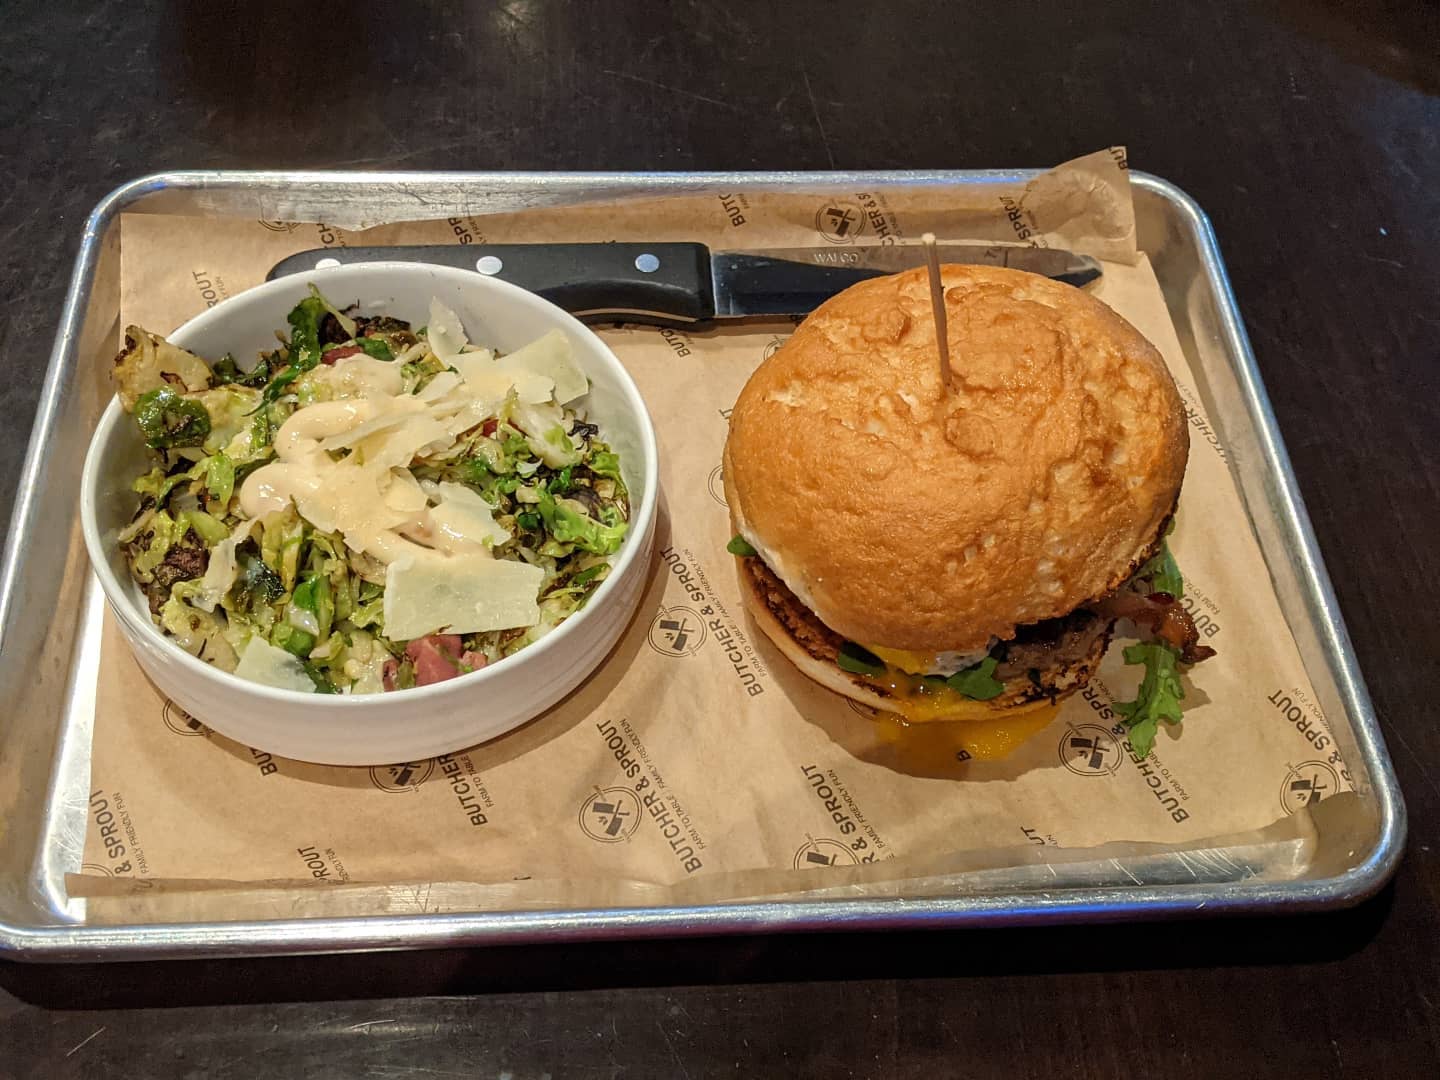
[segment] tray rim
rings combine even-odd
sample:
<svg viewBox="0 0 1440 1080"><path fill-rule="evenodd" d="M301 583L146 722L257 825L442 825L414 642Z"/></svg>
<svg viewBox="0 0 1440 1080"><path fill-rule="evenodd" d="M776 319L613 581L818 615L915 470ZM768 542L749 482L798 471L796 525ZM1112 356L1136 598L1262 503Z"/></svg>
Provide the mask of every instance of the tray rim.
<svg viewBox="0 0 1440 1080"><path fill-rule="evenodd" d="M1394 874L1405 849L1406 811L1369 695L1240 314L1210 219L1195 199L1169 180L1131 169L1131 184L1171 203L1191 235L1217 304L1222 340L1259 436L1263 470L1274 479L1277 516L1297 562L1303 599L1316 617L1321 646L1351 721L1356 745L1372 778L1379 825L1374 845L1356 865L1330 877L1301 881L1067 889L1053 894L1004 893L937 899L784 900L707 905L151 924L22 926L0 920L0 955L11 960L43 962L330 953L651 937L1032 925L1316 911L1352 906L1377 893ZM113 221L136 202L163 190L279 190L309 181L365 188L454 182L520 191L529 186L583 195L676 194L739 187L784 191L821 191L870 181L877 185L948 185L1030 179L1044 171L1036 169L680 172L543 172L259 170L176 170L142 176L110 191L86 218L47 370L61 370L79 338L101 243ZM46 380L18 483L0 571L0 648L23 570L23 539L36 515L34 487L63 391L57 380Z"/></svg>

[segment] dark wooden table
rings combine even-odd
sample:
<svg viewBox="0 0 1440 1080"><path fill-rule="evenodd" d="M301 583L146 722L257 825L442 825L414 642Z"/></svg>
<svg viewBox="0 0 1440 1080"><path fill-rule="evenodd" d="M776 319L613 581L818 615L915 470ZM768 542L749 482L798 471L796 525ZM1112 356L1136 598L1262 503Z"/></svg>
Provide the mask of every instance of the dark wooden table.
<svg viewBox="0 0 1440 1080"><path fill-rule="evenodd" d="M1129 143L1133 164L1180 183L1211 215L1410 807L1410 852L1391 889L1358 909L1324 917L1011 932L758 939L239 962L77 967L0 966L0 1076L691 1076L1387 1076L1434 1076L1440 1067L1440 731L1433 714L1440 666L1440 558L1440 194L1440 14L1434 4L1399 0L1074 4L578 3L550 0L402 5L190 2L58 4L11 0L0 11L0 359L0 498L8 506L83 217L109 188L146 171L185 167L692 169L1044 166L1113 142Z"/></svg>

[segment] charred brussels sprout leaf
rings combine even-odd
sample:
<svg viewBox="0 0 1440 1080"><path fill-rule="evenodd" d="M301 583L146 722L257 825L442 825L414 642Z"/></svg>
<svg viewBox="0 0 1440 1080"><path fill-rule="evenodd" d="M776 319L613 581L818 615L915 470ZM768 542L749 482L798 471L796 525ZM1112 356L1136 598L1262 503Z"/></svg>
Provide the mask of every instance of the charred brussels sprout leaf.
<svg viewBox="0 0 1440 1080"><path fill-rule="evenodd" d="M355 339L355 344L362 349L365 354L381 361L390 362L394 361L394 355L388 344L379 338L363 337Z"/></svg>
<svg viewBox="0 0 1440 1080"><path fill-rule="evenodd" d="M210 417L202 404L185 399L168 385L147 392L140 396L136 403L134 414L138 426L145 438L147 446L154 449L166 449L201 445L211 429Z"/></svg>
<svg viewBox="0 0 1440 1080"><path fill-rule="evenodd" d="M259 388L265 386L272 376L272 354L262 355L256 365L248 372L241 369L231 355L227 354L212 366L212 385L219 386L232 384L252 388Z"/></svg>
<svg viewBox="0 0 1440 1080"><path fill-rule="evenodd" d="M288 365L270 381L264 392L263 403L267 404L277 400L300 375L315 368L321 361L320 323L329 310L326 301L312 290L312 295L299 303L287 316L291 331Z"/></svg>

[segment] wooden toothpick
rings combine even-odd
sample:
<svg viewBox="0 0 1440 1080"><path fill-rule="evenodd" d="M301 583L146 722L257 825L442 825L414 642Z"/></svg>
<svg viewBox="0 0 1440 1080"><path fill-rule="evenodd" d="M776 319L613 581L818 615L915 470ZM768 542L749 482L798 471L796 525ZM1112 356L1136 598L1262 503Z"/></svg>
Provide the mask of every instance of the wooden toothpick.
<svg viewBox="0 0 1440 1080"><path fill-rule="evenodd" d="M948 393L951 376L951 369L948 338L948 328L943 288L935 234L927 232L921 238L926 249L933 316L938 347L939 365L943 390Z"/></svg>

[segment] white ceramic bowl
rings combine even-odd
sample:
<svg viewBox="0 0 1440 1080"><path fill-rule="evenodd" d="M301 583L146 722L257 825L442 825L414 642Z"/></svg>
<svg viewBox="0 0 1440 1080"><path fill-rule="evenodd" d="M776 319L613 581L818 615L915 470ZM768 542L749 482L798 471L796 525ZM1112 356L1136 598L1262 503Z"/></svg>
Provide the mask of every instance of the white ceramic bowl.
<svg viewBox="0 0 1440 1080"><path fill-rule="evenodd" d="M186 653L153 624L143 592L131 577L115 540L139 504L130 482L149 468L142 438L115 398L104 411L90 447L82 476L82 526L91 562L122 632L147 676L172 700L213 729L249 746L296 759L327 764L369 765L418 760L477 744L517 727L560 700L590 674L617 641L640 600L652 555L658 492L657 444L651 421L634 383L610 349L591 331L562 309L514 285L462 270L412 263L365 263L325 269L268 282L209 309L168 336L175 343L211 360L228 352L243 360L274 346L274 335L312 282L338 306L359 300L365 313L384 312L423 326L432 296L457 312L472 342L509 352L557 327L570 335L577 361L593 383L590 394L579 403L619 454L632 502L631 527L610 574L583 609L533 645L482 670L428 687L371 695L310 695L258 685L220 670Z"/></svg>

